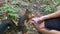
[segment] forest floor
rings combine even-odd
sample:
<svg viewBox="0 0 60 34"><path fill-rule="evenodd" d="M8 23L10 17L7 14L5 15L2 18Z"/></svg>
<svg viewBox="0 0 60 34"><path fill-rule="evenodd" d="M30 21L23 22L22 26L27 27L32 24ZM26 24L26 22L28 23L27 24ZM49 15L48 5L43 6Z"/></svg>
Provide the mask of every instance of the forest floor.
<svg viewBox="0 0 60 34"><path fill-rule="evenodd" d="M27 8L34 14L36 14L36 16L42 16L46 14L42 11L45 10L43 8L47 5L45 1L47 0L30 0L32 1L24 0L16 0L21 2L23 2L21 1L31 4L31 6L26 7L22 10L19 11L19 14L22 15L25 13L25 8ZM33 27L31 26L33 25L28 25L31 27L29 33L30 34L40 34L36 31L35 31ZM1 2L4 2L4 0L0 0L0 4L1 6L2 3ZM23 8L23 6L18 6L21 8ZM7 1L11 1L13 0L9 0ZM19 32L18 34L20 34Z"/></svg>

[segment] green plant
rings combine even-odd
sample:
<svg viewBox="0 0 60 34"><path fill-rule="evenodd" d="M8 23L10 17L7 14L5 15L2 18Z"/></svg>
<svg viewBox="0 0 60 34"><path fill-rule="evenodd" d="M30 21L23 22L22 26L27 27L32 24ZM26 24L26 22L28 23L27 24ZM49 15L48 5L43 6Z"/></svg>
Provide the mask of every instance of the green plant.
<svg viewBox="0 0 60 34"><path fill-rule="evenodd" d="M6 4L5 3L4 7L1 7L0 10L2 13L3 14L4 13L8 13L6 14L7 16L8 17L12 19L16 20L16 16L17 17L20 15L16 13L19 9L19 8L11 6L13 5Z"/></svg>
<svg viewBox="0 0 60 34"><path fill-rule="evenodd" d="M44 12L47 14L52 13L56 11L56 6L58 5L53 4L49 4L51 5L47 5L44 9Z"/></svg>
<svg viewBox="0 0 60 34"><path fill-rule="evenodd" d="M11 4L14 5L19 4L17 5L25 7L29 6L29 4L25 2L21 1L22 2L12 1Z"/></svg>
<svg viewBox="0 0 60 34"><path fill-rule="evenodd" d="M29 4L25 2L20 2L20 5L25 7L29 6Z"/></svg>
<svg viewBox="0 0 60 34"><path fill-rule="evenodd" d="M60 0L56 0L58 4L60 4Z"/></svg>
<svg viewBox="0 0 60 34"><path fill-rule="evenodd" d="M47 5L44 9L44 12L47 14L55 12L56 10L57 5L60 5L60 0L56 0L56 4L51 4Z"/></svg>
<svg viewBox="0 0 60 34"><path fill-rule="evenodd" d="M9 0L5 0L6 3L4 5L3 3L4 7L0 7L0 13L1 11L0 15L1 15L6 13L6 16L11 18L15 20L17 16L18 18L19 14L15 12L19 11L18 10L22 9L22 8L15 7L14 8L15 4L17 7L19 4L19 7L22 6L23 8L23 9L27 9L25 8L31 5L30 4L22 1L22 2L14 0L10 1L12 2L6 2ZM1 13L2 13L3 14L1 14Z"/></svg>
<svg viewBox="0 0 60 34"><path fill-rule="evenodd" d="M14 1L13 1L9 4L14 4L12 5L17 4L20 2Z"/></svg>
<svg viewBox="0 0 60 34"><path fill-rule="evenodd" d="M30 27L29 26L27 28L29 34L30 30Z"/></svg>

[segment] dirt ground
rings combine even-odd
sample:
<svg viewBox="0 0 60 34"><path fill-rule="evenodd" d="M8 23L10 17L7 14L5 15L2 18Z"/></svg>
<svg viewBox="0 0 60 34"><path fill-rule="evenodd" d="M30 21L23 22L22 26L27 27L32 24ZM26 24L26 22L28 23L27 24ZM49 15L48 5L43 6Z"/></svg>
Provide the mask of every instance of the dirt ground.
<svg viewBox="0 0 60 34"><path fill-rule="evenodd" d="M48 4L46 4L48 0L16 0L21 2L22 1L30 4L32 5L24 8L27 8L33 13L37 15L35 16L42 16L46 14L43 12L43 8ZM30 34L38 34L38 32L34 31L34 28L30 25L28 25L32 28L29 29L31 29L29 33ZM19 13L21 15L23 15L25 13L25 9L24 10L20 10ZM4 2L5 4L5 0L0 0L0 4L1 6ZM23 6L19 7L22 8L23 8ZM9 0L7 1L11 1L13 0ZM51 3L53 3L52 1ZM19 34L18 32L17 34ZM16 33L15 32L15 34L16 34Z"/></svg>

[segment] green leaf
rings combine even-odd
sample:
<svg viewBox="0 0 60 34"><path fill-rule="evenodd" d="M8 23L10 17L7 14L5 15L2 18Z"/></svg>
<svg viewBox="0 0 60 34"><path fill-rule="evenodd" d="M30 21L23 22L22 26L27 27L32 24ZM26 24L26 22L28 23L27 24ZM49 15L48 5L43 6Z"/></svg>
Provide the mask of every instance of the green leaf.
<svg viewBox="0 0 60 34"><path fill-rule="evenodd" d="M51 9L50 5L48 5L44 8L45 10L43 11L47 14L51 13Z"/></svg>
<svg viewBox="0 0 60 34"><path fill-rule="evenodd" d="M8 9L6 10L10 13L12 13L16 12L16 11L12 9Z"/></svg>
<svg viewBox="0 0 60 34"><path fill-rule="evenodd" d="M16 7L14 8L12 9L16 11L20 10L21 9Z"/></svg>
<svg viewBox="0 0 60 34"><path fill-rule="evenodd" d="M20 15L16 14L8 13L9 16L14 17L18 17Z"/></svg>
<svg viewBox="0 0 60 34"><path fill-rule="evenodd" d="M27 27L28 33L30 33L30 27Z"/></svg>
<svg viewBox="0 0 60 34"><path fill-rule="evenodd" d="M25 2L21 2L20 5L25 7L29 6L29 4Z"/></svg>
<svg viewBox="0 0 60 34"><path fill-rule="evenodd" d="M30 31L30 27L27 27L28 31Z"/></svg>
<svg viewBox="0 0 60 34"><path fill-rule="evenodd" d="M12 8L12 6L7 4L5 4L5 8L7 9Z"/></svg>
<svg viewBox="0 0 60 34"><path fill-rule="evenodd" d="M55 0L59 3L57 4L60 4L60 0Z"/></svg>
<svg viewBox="0 0 60 34"><path fill-rule="evenodd" d="M4 9L0 7L0 11L2 11Z"/></svg>
<svg viewBox="0 0 60 34"><path fill-rule="evenodd" d="M11 4L18 4L18 2L16 1L12 1Z"/></svg>
<svg viewBox="0 0 60 34"><path fill-rule="evenodd" d="M51 5L47 5L44 9L46 10L43 11L47 14L52 13L56 11L56 6L58 5L54 4L49 4Z"/></svg>
<svg viewBox="0 0 60 34"><path fill-rule="evenodd" d="M57 11L56 10L56 5L54 4L49 5L51 6L53 12Z"/></svg>

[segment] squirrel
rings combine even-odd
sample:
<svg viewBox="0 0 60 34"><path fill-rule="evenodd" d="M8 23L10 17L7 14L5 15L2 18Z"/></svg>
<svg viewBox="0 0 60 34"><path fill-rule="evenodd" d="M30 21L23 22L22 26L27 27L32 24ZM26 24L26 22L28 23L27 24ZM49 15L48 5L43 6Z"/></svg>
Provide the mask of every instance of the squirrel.
<svg viewBox="0 0 60 34"><path fill-rule="evenodd" d="M22 34L28 33L27 32L27 27L26 29L27 23L28 21L36 15L31 14L33 13L27 9L26 10L26 11L24 15L20 16L18 23L18 27L21 32L22 30Z"/></svg>

